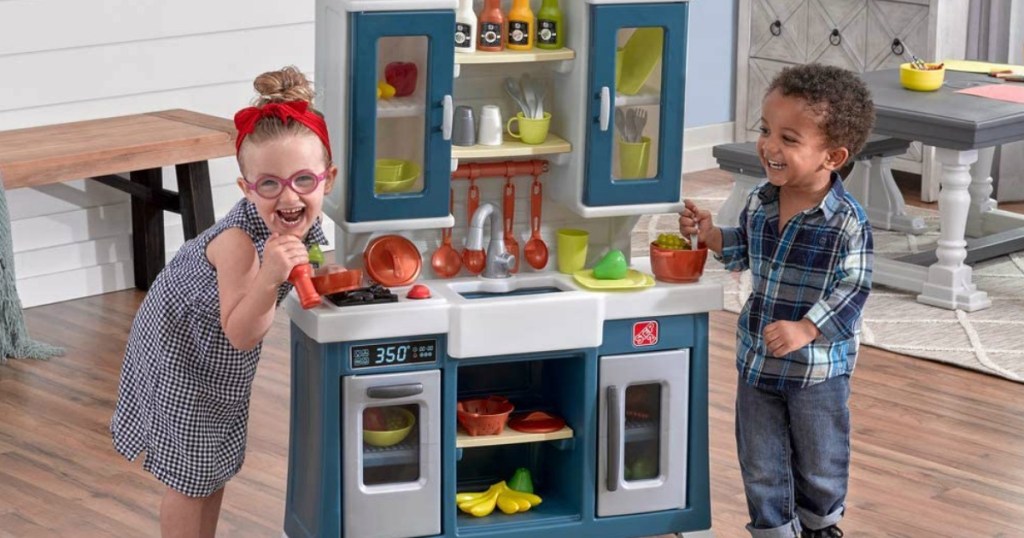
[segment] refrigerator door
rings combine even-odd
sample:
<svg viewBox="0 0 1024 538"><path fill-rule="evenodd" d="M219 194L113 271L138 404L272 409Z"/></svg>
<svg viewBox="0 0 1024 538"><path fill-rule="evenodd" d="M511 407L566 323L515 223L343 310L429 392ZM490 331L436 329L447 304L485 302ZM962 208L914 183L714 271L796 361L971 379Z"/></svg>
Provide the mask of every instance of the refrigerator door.
<svg viewBox="0 0 1024 538"><path fill-rule="evenodd" d="M689 350L678 349L655 352L601 357L599 368L600 387L597 515L601 517L686 508L687 451L689 404Z"/></svg>
<svg viewBox="0 0 1024 538"><path fill-rule="evenodd" d="M396 538L438 535L441 531L441 472L440 417L441 393L440 370L343 377L342 381L343 403L343 448L342 452L343 492L343 537L348 538Z"/></svg>

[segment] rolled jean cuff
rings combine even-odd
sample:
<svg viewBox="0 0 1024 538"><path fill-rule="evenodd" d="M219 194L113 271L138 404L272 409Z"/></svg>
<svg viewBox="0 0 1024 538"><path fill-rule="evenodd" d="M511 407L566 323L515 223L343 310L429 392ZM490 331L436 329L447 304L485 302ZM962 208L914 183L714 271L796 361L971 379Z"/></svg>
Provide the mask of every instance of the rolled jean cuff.
<svg viewBox="0 0 1024 538"><path fill-rule="evenodd" d="M802 508L797 506L796 511L803 528L810 530L819 530L837 524L842 519L845 509L845 504L833 512L825 516L819 516Z"/></svg>
<svg viewBox="0 0 1024 538"><path fill-rule="evenodd" d="M753 528L749 523L746 527L747 531L751 534L752 538L793 538L799 536L801 529L799 519L793 519L793 520L781 526L768 529L763 529Z"/></svg>

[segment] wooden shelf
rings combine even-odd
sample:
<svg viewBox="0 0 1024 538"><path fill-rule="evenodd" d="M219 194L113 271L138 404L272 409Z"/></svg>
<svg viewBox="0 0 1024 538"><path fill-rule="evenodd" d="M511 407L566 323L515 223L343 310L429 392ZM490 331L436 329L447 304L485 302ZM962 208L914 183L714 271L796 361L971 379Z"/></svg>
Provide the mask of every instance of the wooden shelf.
<svg viewBox="0 0 1024 538"><path fill-rule="evenodd" d="M497 146L476 145L472 146L452 146L452 159L475 159L517 157L566 153L571 152L572 147L569 142L553 134L549 134L545 142L538 144L525 144L509 137L506 132L504 144Z"/></svg>
<svg viewBox="0 0 1024 538"><path fill-rule="evenodd" d="M660 104L660 92L657 90L647 90L633 95L629 95L618 93L615 98L615 107L628 106L633 106L656 105Z"/></svg>
<svg viewBox="0 0 1024 538"><path fill-rule="evenodd" d="M574 434L573 430L567 426L558 431L545 433L526 433L515 430L506 426L500 435L470 436L460 427L457 434L456 448L466 448L540 442L572 438Z"/></svg>
<svg viewBox="0 0 1024 538"><path fill-rule="evenodd" d="M422 98L418 98L409 96L389 99L379 99L377 102L377 118L389 118L423 116L425 108Z"/></svg>
<svg viewBox="0 0 1024 538"><path fill-rule="evenodd" d="M528 51L519 51L507 50L499 52L490 52L478 51L471 53L455 53L455 65L516 63L573 60L575 56L574 50L567 48L548 50L535 48Z"/></svg>

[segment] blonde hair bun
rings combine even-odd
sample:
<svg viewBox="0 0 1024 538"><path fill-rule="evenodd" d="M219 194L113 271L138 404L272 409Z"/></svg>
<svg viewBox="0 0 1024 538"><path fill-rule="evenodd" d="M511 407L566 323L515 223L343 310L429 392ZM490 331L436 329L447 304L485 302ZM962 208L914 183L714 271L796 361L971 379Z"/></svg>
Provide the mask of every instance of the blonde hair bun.
<svg viewBox="0 0 1024 538"><path fill-rule="evenodd" d="M262 73L254 80L254 88L261 95L255 100L254 106L262 106L269 103L289 101L305 101L312 104L314 96L314 91L310 82L296 66L288 66L279 70Z"/></svg>

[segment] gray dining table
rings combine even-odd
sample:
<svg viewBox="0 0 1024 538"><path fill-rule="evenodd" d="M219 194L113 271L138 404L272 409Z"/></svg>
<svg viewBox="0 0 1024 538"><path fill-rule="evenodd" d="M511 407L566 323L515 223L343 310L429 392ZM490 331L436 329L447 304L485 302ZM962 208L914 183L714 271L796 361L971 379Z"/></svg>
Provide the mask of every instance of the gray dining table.
<svg viewBox="0 0 1024 538"><path fill-rule="evenodd" d="M974 285L970 263L1024 249L1024 216L999 210L992 198L991 164L994 148L999 145L1024 139L1024 105L1010 102L957 93L961 89L988 84L1022 84L1000 81L983 74L946 71L944 85L935 92L918 92L905 89L899 84L899 69L888 69L861 74L871 93L877 110L874 133L919 142L936 147L936 158L941 164L939 201L940 236L935 250L895 259L876 257L874 275L875 283L915 292L919 302L944 308L977 311L992 306L987 293ZM915 233L924 231L923 222L906 214L902 198L888 170L875 170L858 177L871 179L855 183L851 190L865 206L875 226ZM967 235L978 237L968 242Z"/></svg>

